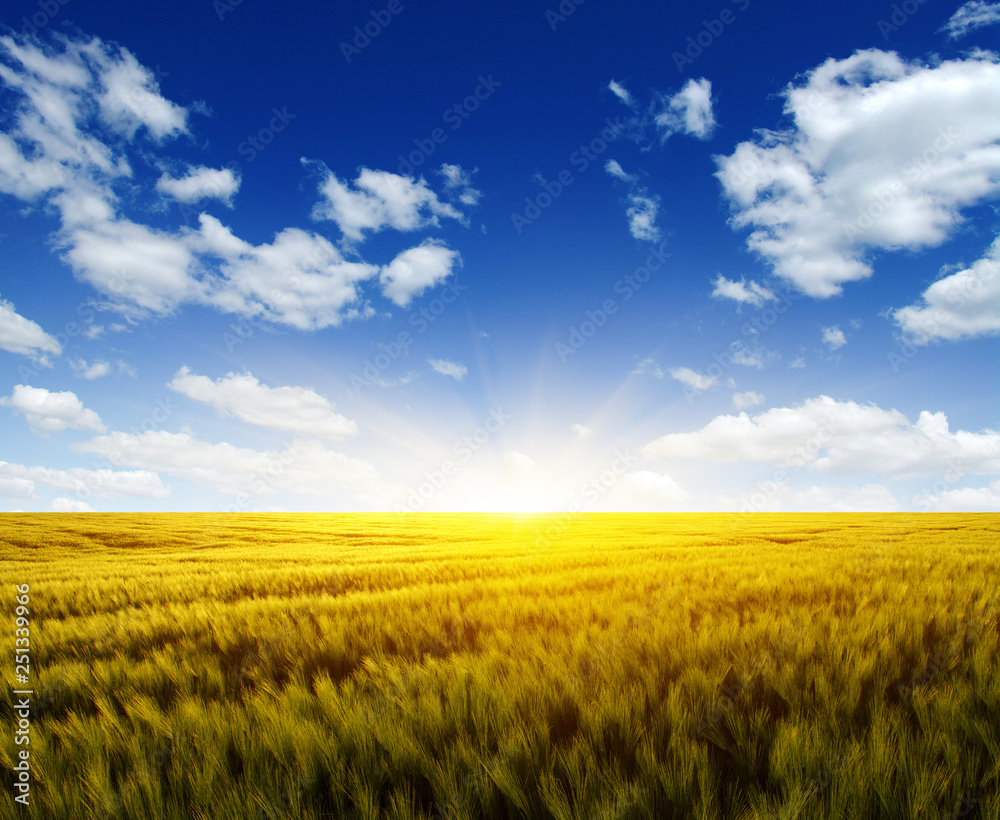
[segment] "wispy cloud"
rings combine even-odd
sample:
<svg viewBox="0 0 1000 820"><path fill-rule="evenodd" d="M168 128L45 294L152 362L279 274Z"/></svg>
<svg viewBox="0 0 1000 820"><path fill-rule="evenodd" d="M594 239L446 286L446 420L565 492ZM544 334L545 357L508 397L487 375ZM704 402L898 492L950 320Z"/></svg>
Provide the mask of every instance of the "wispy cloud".
<svg viewBox="0 0 1000 820"><path fill-rule="evenodd" d="M442 375L453 378L457 381L461 381L467 375L468 371L465 365L445 359L434 359L432 358L427 360L434 371Z"/></svg>

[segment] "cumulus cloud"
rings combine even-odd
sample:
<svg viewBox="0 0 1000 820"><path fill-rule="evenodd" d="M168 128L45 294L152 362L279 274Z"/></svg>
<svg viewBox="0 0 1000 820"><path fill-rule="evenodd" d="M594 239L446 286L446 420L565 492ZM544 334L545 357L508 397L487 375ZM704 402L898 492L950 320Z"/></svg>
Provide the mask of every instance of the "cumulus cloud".
<svg viewBox="0 0 1000 820"><path fill-rule="evenodd" d="M806 467L819 472L838 474L887 473L895 477L942 474L960 462L964 472L984 474L1000 472L1000 432L987 429L978 433L961 430L951 433L945 413L922 411L915 424L899 411L821 396L794 407L774 408L751 418L745 413L719 416L697 432L665 435L647 445L644 452L649 458L684 459L713 462L757 461L788 468Z"/></svg>
<svg viewBox="0 0 1000 820"><path fill-rule="evenodd" d="M717 383L717 379L700 374L690 368L684 367L670 368L670 373L671 377L692 389L698 391L703 391L708 389Z"/></svg>
<svg viewBox="0 0 1000 820"><path fill-rule="evenodd" d="M155 141L187 133L187 110L161 96L158 82L152 71L141 65L130 52L123 48L116 50L95 38L80 49L97 67L97 77L100 89L96 96L102 119L114 130L130 139L134 138L137 130L144 127Z"/></svg>
<svg viewBox="0 0 1000 820"><path fill-rule="evenodd" d="M571 430L578 438L583 439L590 437L593 433L592 429L584 425L577 423L571 425Z"/></svg>
<svg viewBox="0 0 1000 820"><path fill-rule="evenodd" d="M130 471L124 470L72 468L64 470L0 462L0 483L16 482L27 491L26 496L32 496L36 484L85 497L112 499L136 497L151 498L163 498L169 496L169 489L162 484L158 475L148 471Z"/></svg>
<svg viewBox="0 0 1000 820"><path fill-rule="evenodd" d="M204 199L216 199L228 206L232 207L232 198L240 187L240 180L229 168L215 169L202 166L189 166L186 175L175 179L165 172L156 183L156 190L183 203L192 204Z"/></svg>
<svg viewBox="0 0 1000 820"><path fill-rule="evenodd" d="M971 0L958 9L940 30L947 33L951 38L959 38L974 30L987 26L1000 23L1000 3L990 3L983 0Z"/></svg>
<svg viewBox="0 0 1000 820"><path fill-rule="evenodd" d="M312 331L375 314L360 288L384 271L394 297L403 301L410 290L418 293L420 276L437 282L444 257L458 259L454 251L416 251L384 266L345 256L320 234L292 227L277 231L272 242L255 245L240 239L213 217L203 213L196 228L153 227L130 219L122 210L141 183L130 162L134 159L166 169L179 166L176 160L160 155L167 139L189 134L187 109L161 97L156 77L127 51L99 40L60 36L53 47L19 37L0 37L0 78L11 93L14 116L6 133L0 133L0 190L35 205L42 199L61 219L53 243L76 276L106 297L105 305L134 318L149 314L168 315L187 303L210 305L221 311ZM440 200L424 180L364 168L349 186L323 167L321 197L313 216L337 221L349 242L388 228L404 231L436 226L442 218L465 219L454 206ZM156 184L157 191L186 203L210 197L229 205L241 182L230 170L190 165L179 178L164 172ZM0 324L0 345L7 343L38 355L59 352L30 322ZM441 167L447 194L463 205L473 204L480 194L471 185L471 174L455 164ZM3 303L0 314L14 316L13 307ZM412 286L404 281L408 273L416 277Z"/></svg>
<svg viewBox="0 0 1000 820"><path fill-rule="evenodd" d="M633 237L645 241L659 241L661 237L660 231L655 224L659 206L658 197L643 194L631 194L628 199L628 207L626 212L630 232Z"/></svg>
<svg viewBox="0 0 1000 820"><path fill-rule="evenodd" d="M226 311L256 316L303 330L312 330L339 325L346 320L372 315L371 309L360 303L360 283L374 277L379 269L374 265L346 260L338 248L319 235L296 228L287 228L276 234L272 242L255 246L240 239L214 217L202 213L198 235L191 238L192 247L219 260L220 278L207 287L204 300Z"/></svg>
<svg viewBox="0 0 1000 820"><path fill-rule="evenodd" d="M60 241L66 248L63 256L79 277L115 301L124 300L142 309L161 314L171 313L182 302L197 299L205 293L204 284L193 277L195 262L194 255L184 237L148 227L123 218L106 221L68 231Z"/></svg>
<svg viewBox="0 0 1000 820"><path fill-rule="evenodd" d="M715 298L728 298L743 304L750 304L756 307L762 307L766 301L776 301L777 297L772 291L752 280L748 283L744 277L739 281L726 279L720 272L713 283L714 287L711 296Z"/></svg>
<svg viewBox="0 0 1000 820"><path fill-rule="evenodd" d="M894 310L891 316L913 344L923 345L936 340L954 340L1000 334L1000 236L991 245L986 255L967 268L943 277L926 288L917 304Z"/></svg>
<svg viewBox="0 0 1000 820"><path fill-rule="evenodd" d="M71 391L51 392L44 388L37 388L20 384L15 386L11 397L0 397L0 405L7 406L23 416L34 432L44 435L69 429L97 432L104 432L105 428L97 413L84 407L79 398Z"/></svg>
<svg viewBox="0 0 1000 820"><path fill-rule="evenodd" d="M55 338L47 333L36 323L18 314L11 302L0 299L0 348L9 352L27 356L41 364L48 365L49 361L45 354L60 355L62 351L60 344Z"/></svg>
<svg viewBox="0 0 1000 820"><path fill-rule="evenodd" d="M675 134L686 134L703 140L710 137L716 125L711 94L711 82L704 78L688 80L680 90L670 94L655 92L649 105L643 109L638 102L623 85L613 80L607 86L617 98L633 110L633 114L624 125L624 130L631 138L647 147L652 134L657 136L661 144Z"/></svg>
<svg viewBox="0 0 1000 820"><path fill-rule="evenodd" d="M50 504L49 511L54 512L70 512L74 513L87 512L96 512L87 502L62 497L58 497Z"/></svg>
<svg viewBox="0 0 1000 820"><path fill-rule="evenodd" d="M110 373L111 369L110 363L106 361L97 361L92 364L88 364L84 359L70 360L70 365L79 377L90 380L105 377Z"/></svg>
<svg viewBox="0 0 1000 820"><path fill-rule="evenodd" d="M838 349L846 344L846 338L844 333L837 325L822 328L822 341L832 350Z"/></svg>
<svg viewBox="0 0 1000 820"><path fill-rule="evenodd" d="M1000 68L995 55L984 52L930 66L906 62L895 53L869 49L842 60L829 59L785 91L785 113L793 118L795 126L783 131L762 131L755 141L741 142L730 156L717 157L718 177L733 209L732 227L751 229L747 245L770 263L775 273L809 296L827 297L840 293L844 283L868 278L873 271L867 255L876 250L918 249L942 244L962 222L962 210L995 193L1000 183Z"/></svg>
<svg viewBox="0 0 1000 820"><path fill-rule="evenodd" d="M313 495L331 495L345 492L359 498L372 498L382 491L379 475L368 463L327 449L316 439L296 439L283 451L261 451L237 447L228 443L211 444L186 433L152 431L138 435L116 432L71 445L72 449L107 459L114 454L121 465L173 476L177 478L212 487L224 494L268 495L282 490Z"/></svg>
<svg viewBox="0 0 1000 820"><path fill-rule="evenodd" d="M655 125L660 129L661 139L665 140L676 133L685 133L703 140L709 138L716 124L712 107L711 82L704 78L699 79L689 79L680 91L666 99L664 108L654 119Z"/></svg>
<svg viewBox="0 0 1000 820"><path fill-rule="evenodd" d="M616 511L627 512L653 512L681 508L685 508L692 496L670 476L651 471L642 470L626 473L611 486L607 494L608 501Z"/></svg>
<svg viewBox="0 0 1000 820"><path fill-rule="evenodd" d="M717 507L740 512L824 512L828 513L893 512L900 510L900 505L893 492L883 484L870 483L863 486L817 485L801 489L797 489L783 482L771 482L768 487L769 492L765 494L756 489L737 499L718 497L715 501Z"/></svg>
<svg viewBox="0 0 1000 820"><path fill-rule="evenodd" d="M224 416L233 417L250 424L301 435L332 439L356 435L358 431L356 422L336 413L331 402L326 398L307 388L291 386L273 387L263 384L249 373L231 373L214 381L208 377L194 374L185 365L175 375L167 386L193 400L207 404Z"/></svg>
<svg viewBox="0 0 1000 820"><path fill-rule="evenodd" d="M384 295L400 307L406 308L413 299L419 296L425 291L445 280L452 272L455 266L461 262L461 254L429 239L418 246L402 252L388 265L382 268L379 277Z"/></svg>
<svg viewBox="0 0 1000 820"><path fill-rule="evenodd" d="M350 185L341 182L332 171L327 170L319 188L323 200L313 208L313 219L334 221L347 239L361 242L365 231L376 233L387 227L406 232L429 226L439 226L439 217L463 220L462 214L449 204L442 202L425 181L384 171L362 168L357 177Z"/></svg>
<svg viewBox="0 0 1000 820"><path fill-rule="evenodd" d="M945 490L916 497L917 508L923 511L940 512L1000 512L1000 481L993 481L989 486L976 488L972 487Z"/></svg>
<svg viewBox="0 0 1000 820"><path fill-rule="evenodd" d="M442 375L453 378L457 381L461 381L467 374L468 370L463 364L444 359L436 359L430 358L428 361L434 371Z"/></svg>

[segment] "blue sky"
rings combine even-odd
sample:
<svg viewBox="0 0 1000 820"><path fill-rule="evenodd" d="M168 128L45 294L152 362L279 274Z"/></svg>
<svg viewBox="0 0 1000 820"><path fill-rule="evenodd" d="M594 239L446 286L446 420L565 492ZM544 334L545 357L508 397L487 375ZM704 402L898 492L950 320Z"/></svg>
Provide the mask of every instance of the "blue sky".
<svg viewBox="0 0 1000 820"><path fill-rule="evenodd" d="M13 0L0 13L0 428L0 510L315 511L497 510L528 511L1000 510L997 367L1000 297L997 191L1000 186L1000 4L845 2L828 8L744 0L684 4L515 2L483 8L402 1L275 8L258 0L137 4Z"/></svg>

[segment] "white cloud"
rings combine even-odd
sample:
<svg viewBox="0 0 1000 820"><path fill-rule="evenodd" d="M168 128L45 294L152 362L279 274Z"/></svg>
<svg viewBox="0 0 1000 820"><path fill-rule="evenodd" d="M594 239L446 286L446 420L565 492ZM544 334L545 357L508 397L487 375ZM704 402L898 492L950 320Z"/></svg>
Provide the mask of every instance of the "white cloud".
<svg viewBox="0 0 1000 820"><path fill-rule="evenodd" d="M455 379L460 382L468 372L465 365L448 360L431 358L427 360L435 372Z"/></svg>
<svg viewBox="0 0 1000 820"><path fill-rule="evenodd" d="M727 298L742 303L747 303L761 308L766 301L777 301L777 296L770 290L751 280L748 284L745 277L738 281L728 279L719 273L713 283L714 287L711 296L715 298Z"/></svg>
<svg viewBox="0 0 1000 820"><path fill-rule="evenodd" d="M28 480L20 478L6 476L2 474L4 464L0 462L0 498L7 499L28 499L33 497L34 491L34 483Z"/></svg>
<svg viewBox="0 0 1000 820"><path fill-rule="evenodd" d="M221 258L220 272L223 278L213 283L203 299L225 311L257 316L305 331L340 325L344 320L371 315L372 311L366 306L355 306L360 300L359 283L374 277L378 271L377 266L359 262L347 262L337 248L322 236L295 228L287 228L278 233L271 244L252 245L238 238L215 218L207 214L201 214L199 233L191 238L192 246L201 252Z"/></svg>
<svg viewBox="0 0 1000 820"><path fill-rule="evenodd" d="M636 366L629 374L636 375L649 374L658 379L663 378L665 374L657 362L651 358L645 358L639 362Z"/></svg>
<svg viewBox="0 0 1000 820"><path fill-rule="evenodd" d="M732 400L733 405L736 410L742 410L762 404L766 400L764 396L754 391L740 392L734 393Z"/></svg>
<svg viewBox="0 0 1000 820"><path fill-rule="evenodd" d="M378 473L366 462L327 450L318 440L295 440L287 449L280 451L258 451L225 443L213 444L199 440L187 433L153 431L137 435L116 432L70 446L76 451L108 458L115 454L121 464L168 475L210 487L227 494L268 495L280 490L313 495L330 495L343 492L365 499L372 498L382 490Z"/></svg>
<svg viewBox="0 0 1000 820"><path fill-rule="evenodd" d="M752 349L741 343L732 352L733 364L762 369L765 363L779 358L779 354L773 351L768 350L762 346L755 344Z"/></svg>
<svg viewBox="0 0 1000 820"><path fill-rule="evenodd" d="M609 503L616 511L631 512L659 511L684 507L691 498L691 494L677 483L672 477L650 471L635 471L625 474L611 486L607 494Z"/></svg>
<svg viewBox="0 0 1000 820"><path fill-rule="evenodd" d="M943 474L958 463L966 473L1000 473L1000 432L988 430L978 433L964 431L950 432L945 414L922 411L914 424L897 410L884 410L874 405L862 406L852 401L840 402L824 395L793 408L773 408L751 418L746 413L718 416L698 432L665 435L645 447L647 457L720 462L752 461L767 462L787 468L807 467L818 472L842 474L886 473L896 477Z"/></svg>
<svg viewBox="0 0 1000 820"><path fill-rule="evenodd" d="M642 109L635 98L620 84L612 80L608 86L618 99L632 109L632 113L621 127L623 131L646 150L651 147L651 135L657 135L661 144L675 134L684 133L703 140L710 137L716 125L713 110L713 102L711 96L711 82L704 78L688 80L677 93L669 94L654 91L649 105Z"/></svg>
<svg viewBox="0 0 1000 820"><path fill-rule="evenodd" d="M147 471L128 471L122 470L73 468L62 470L36 466L32 467L0 461L0 480L20 482L28 487L28 495L33 494L35 485L39 484L65 492L72 492L81 497L95 497L109 499L132 497L163 498L169 496L169 489L165 487L155 473Z"/></svg>
<svg viewBox="0 0 1000 820"><path fill-rule="evenodd" d="M837 325L822 328L822 340L832 350L838 349L846 344L846 338L844 333Z"/></svg>
<svg viewBox="0 0 1000 820"><path fill-rule="evenodd" d="M60 497L53 500L48 511L65 513L96 512L88 503L63 497Z"/></svg>
<svg viewBox="0 0 1000 820"><path fill-rule="evenodd" d="M989 3L982 0L971 0L958 9L940 30L947 33L952 38L959 38L976 29L1000 23L1000 3Z"/></svg>
<svg viewBox="0 0 1000 820"><path fill-rule="evenodd" d="M785 113L794 118L794 127L781 132L762 131L755 142L741 142L730 156L717 157L718 176L733 208L732 226L751 229L747 245L771 263L776 274L810 296L827 297L840 293L843 283L868 278L873 271L866 255L873 250L917 249L942 244L962 222L961 211L998 190L1000 163L1000 74L996 56L982 51L964 59L944 61L932 67L906 62L894 53L870 49L843 60L829 59L785 91Z"/></svg>
<svg viewBox="0 0 1000 820"><path fill-rule="evenodd" d="M40 363L48 365L48 359L44 354L60 355L62 351L61 346L55 338L47 333L36 323L18 314L11 302L0 299L0 348L13 353L28 356Z"/></svg>
<svg viewBox="0 0 1000 820"><path fill-rule="evenodd" d="M922 511L945 512L1000 512L1000 481L993 481L988 487L974 488L963 488L948 490L921 496L915 499L917 508Z"/></svg>
<svg viewBox="0 0 1000 820"><path fill-rule="evenodd" d="M81 49L98 67L97 74L101 89L97 96L103 120L116 131L132 139L139 128L144 126L155 140L161 140L187 132L187 110L160 96L159 86L153 72L138 63L135 57L123 47L116 52L95 38Z"/></svg>
<svg viewBox="0 0 1000 820"><path fill-rule="evenodd" d="M593 433L593 429L581 424L575 423L571 425L571 431L581 439L589 438Z"/></svg>
<svg viewBox="0 0 1000 820"><path fill-rule="evenodd" d="M661 234L655 223L658 211L658 198L640 194L631 194L628 201L629 206L626 212L629 222L630 233L634 238L646 241L659 241Z"/></svg>
<svg viewBox="0 0 1000 820"><path fill-rule="evenodd" d="M717 379L700 374L690 368L684 367L672 368L669 371L672 378L697 391L703 391L708 389L717 383Z"/></svg>
<svg viewBox="0 0 1000 820"><path fill-rule="evenodd" d="M876 512L894 512L900 510L900 505L892 491L882 484L872 483L860 486L816 485L803 489L796 489L783 482L770 482L767 495L758 489L752 490L737 499L718 497L714 500L716 507L745 513L752 512L823 512L827 513Z"/></svg>
<svg viewBox="0 0 1000 820"><path fill-rule="evenodd" d="M184 203L192 204L204 199L216 199L231 207L232 198L239 189L241 181L229 168L215 169L202 166L189 166L186 174L180 178L174 178L165 172L156 183L156 190Z"/></svg>
<svg viewBox="0 0 1000 820"><path fill-rule="evenodd" d="M627 105L633 105L633 100L630 94L624 86L612 79L607 86L617 98Z"/></svg>
<svg viewBox="0 0 1000 820"><path fill-rule="evenodd" d="M805 368L806 364L804 358L800 356L791 362L788 367L796 369Z"/></svg>
<svg viewBox="0 0 1000 820"><path fill-rule="evenodd" d="M420 245L402 252L388 265L382 268L379 278L385 296L400 307L407 307L413 299L429 288L439 284L451 274L456 264L460 264L461 260L459 253L431 240L427 240Z"/></svg>
<svg viewBox="0 0 1000 820"><path fill-rule="evenodd" d="M518 451L511 449L506 449L503 458L506 465L519 472L529 473L533 471L536 465L534 459Z"/></svg>
<svg viewBox="0 0 1000 820"><path fill-rule="evenodd" d="M871 483L860 487L844 486L815 486L802 490L791 491L788 495L788 500L799 512L894 512L899 510L900 506L895 496L890 489L881 484Z"/></svg>
<svg viewBox="0 0 1000 820"><path fill-rule="evenodd" d="M626 173L616 160L610 158L605 165L605 169L608 174L627 183L631 190L628 195L626 215L628 219L630 233L634 238L646 241L660 241L661 233L655 224L659 208L659 197L650 194L647 189L637 183L637 177Z"/></svg>
<svg viewBox="0 0 1000 820"><path fill-rule="evenodd" d="M362 295L361 284L383 273L393 298L402 301L421 289L421 278L434 283L444 276L446 260L458 260L457 251L413 250L385 266L344 258L340 250L322 236L296 228L279 230L271 243L253 245L239 238L212 216L201 214L198 228L156 228L133 221L119 211L122 202L133 202L139 184L129 162L130 153L162 168L177 167L177 160L153 155L167 138L187 133L187 110L161 97L155 76L126 51L93 39L57 38L57 48L6 36L0 39L0 78L12 94L13 127L0 137L0 189L33 204L43 195L62 221L53 242L77 277L105 295L109 306L134 319L149 313L168 315L187 303L208 304L221 311L312 331L376 313ZM339 221L347 239L360 239L367 232L390 228L405 231L437 225L440 218L465 219L452 205L441 201L423 180L363 168L351 187L345 187L325 168L321 200L313 215ZM197 166L178 179L164 173L157 190L186 202L211 195L228 204L240 183L230 170ZM471 185L471 173L454 164L441 168L447 194L465 206L481 196ZM0 331L0 337L25 335L32 328L9 326ZM147 136L158 144L138 144Z"/></svg>
<svg viewBox="0 0 1000 820"><path fill-rule="evenodd" d="M110 373L111 367L110 363L106 361L97 361L92 364L88 364L84 359L68 361L71 367L81 378L90 380L104 377Z"/></svg>
<svg viewBox="0 0 1000 820"><path fill-rule="evenodd" d="M461 204L472 207L477 204L483 193L472 187L472 177L478 169L471 171L465 171L459 164L441 164L438 173L445 178L445 193L458 199Z"/></svg>
<svg viewBox="0 0 1000 820"><path fill-rule="evenodd" d="M64 257L78 275L117 304L129 303L158 314L168 314L184 301L196 299L205 292L203 284L193 277L195 259L184 238L123 219L118 219L72 230L63 237Z"/></svg>
<svg viewBox="0 0 1000 820"><path fill-rule="evenodd" d="M67 429L86 430L97 432L104 432L105 428L97 413L84 407L79 398L71 391L51 392L46 389L19 384L15 386L11 397L0 397L0 405L10 407L16 412L22 414L32 429L42 435Z"/></svg>
<svg viewBox="0 0 1000 820"><path fill-rule="evenodd" d="M261 383L249 373L239 374L231 373L214 381L207 377L194 374L184 365L175 375L167 386L192 399L209 405L225 416L235 417L247 423L273 429L322 438L335 439L356 435L358 431L356 422L336 413L330 401L312 390L295 386L273 387Z"/></svg>
<svg viewBox="0 0 1000 820"><path fill-rule="evenodd" d="M1000 334L1000 241L999 236L991 245L986 255L967 268L943 277L928 287L923 293L919 303L892 311L892 318L914 344L926 344L934 340L953 340Z"/></svg>
<svg viewBox="0 0 1000 820"><path fill-rule="evenodd" d="M712 108L711 89L711 82L705 78L697 79L689 79L682 89L665 101L665 108L655 118L654 122L661 130L661 139L666 139L676 133L685 133L704 140L710 136L716 124Z"/></svg>
<svg viewBox="0 0 1000 820"><path fill-rule="evenodd" d="M319 188L324 199L313 208L313 219L334 221L348 240L362 241L364 231L377 232L387 227L403 232L439 224L439 217L463 220L462 214L449 204L441 202L424 180L363 167L350 187L341 182L334 173L328 170Z"/></svg>
<svg viewBox="0 0 1000 820"><path fill-rule="evenodd" d="M618 161L609 158L605 165L606 172L615 177L624 181L631 182L635 179L633 176L626 173Z"/></svg>

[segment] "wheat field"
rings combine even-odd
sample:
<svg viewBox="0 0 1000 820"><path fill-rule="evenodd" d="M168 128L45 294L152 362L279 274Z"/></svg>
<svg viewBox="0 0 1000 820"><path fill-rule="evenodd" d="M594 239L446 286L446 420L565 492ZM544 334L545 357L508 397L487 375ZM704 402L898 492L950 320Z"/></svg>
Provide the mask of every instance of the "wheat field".
<svg viewBox="0 0 1000 820"><path fill-rule="evenodd" d="M1000 818L1000 535L998 515L398 515L6 515L0 516L8 647L14 644L15 585L30 585L31 784L29 806L11 800L16 759L13 696L3 706L1 818L90 819L277 818L540 818L586 820L685 818ZM10 653L3 673L9 690L21 689Z"/></svg>

